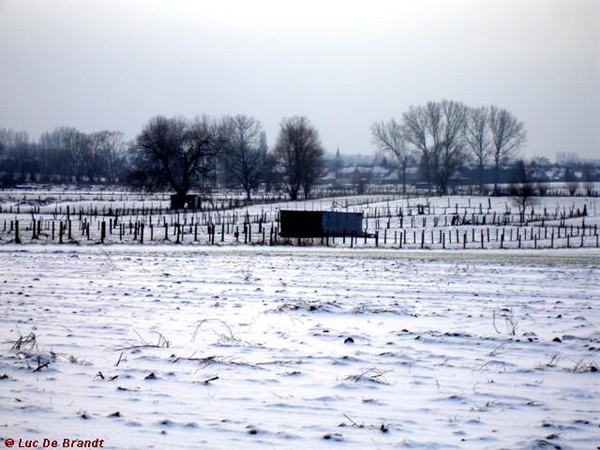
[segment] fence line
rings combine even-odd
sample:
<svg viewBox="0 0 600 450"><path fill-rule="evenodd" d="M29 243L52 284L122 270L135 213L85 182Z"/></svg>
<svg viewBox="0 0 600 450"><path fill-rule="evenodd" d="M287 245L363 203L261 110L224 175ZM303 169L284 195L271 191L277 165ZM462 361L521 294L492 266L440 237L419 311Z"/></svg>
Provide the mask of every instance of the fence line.
<svg viewBox="0 0 600 450"><path fill-rule="evenodd" d="M218 223L209 217L202 220L192 217L185 221L177 221L176 217L158 216L135 220L130 217L124 220L114 218L81 216L81 221L76 215L69 218L56 219L39 217L26 221L17 219L11 220L4 219L2 229L7 236L13 236L14 242L21 243L26 240L58 243L92 241L101 243L114 242L135 242L144 243L157 242L222 244L226 242L267 245L297 242L292 239L282 239L278 237L279 222L264 220L251 221L249 214L240 222L222 221ZM325 236L321 239L303 240L298 242L317 245L359 245L361 238L370 245L397 248L502 248L552 248L599 247L598 225L586 226L584 220L582 225L466 225L445 227L438 225L427 227L424 220L421 226L410 226L403 228L376 228L370 231L366 229L362 236Z"/></svg>
<svg viewBox="0 0 600 450"><path fill-rule="evenodd" d="M231 209L242 200L224 196L210 208L174 211L163 206L169 200L167 195L137 204L140 195L126 194L107 196L111 204L98 204L94 200L108 201L100 194L90 200L80 195L83 204L75 205L45 204L40 195L36 202L24 203L0 207L0 241L65 243L72 242L112 243L117 242L137 242L141 244L162 242L211 244L238 243L265 245L284 244L302 244L348 246L372 245L393 248L527 248L598 247L598 224L587 224L596 218L589 216L586 204L549 207L528 207L525 212L516 211L506 203L501 207L492 208L492 201L477 202L469 198L462 204L452 203L449 197L446 204L431 204L428 199L404 198L394 194L373 197L364 196L342 199L321 199L305 203L265 204L251 214L249 209ZM282 239L278 236L279 224L279 207L323 210L332 209L364 213L363 236L330 236L309 240ZM594 202L592 208L594 216L596 207Z"/></svg>

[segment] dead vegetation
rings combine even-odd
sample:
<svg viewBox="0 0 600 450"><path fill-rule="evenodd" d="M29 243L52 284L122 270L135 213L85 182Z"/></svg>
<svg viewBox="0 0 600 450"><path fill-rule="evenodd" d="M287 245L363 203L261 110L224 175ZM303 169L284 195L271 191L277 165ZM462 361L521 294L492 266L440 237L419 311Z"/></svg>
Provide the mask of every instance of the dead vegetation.
<svg viewBox="0 0 600 450"><path fill-rule="evenodd" d="M89 365L89 363L71 354L54 352L55 351L40 351L38 347L38 340L34 331L24 335L19 332L19 336L11 348L18 358L25 361L28 369L34 372L38 372L47 367L52 363L60 359L73 364Z"/></svg>
<svg viewBox="0 0 600 450"><path fill-rule="evenodd" d="M19 331L19 336L15 343L12 345L11 350L16 353L17 357L25 360L28 369L34 372L38 372L49 366L49 364L55 361L57 355L52 352L44 354L38 351L38 342L35 333L31 332L26 335L22 335Z"/></svg>
<svg viewBox="0 0 600 450"><path fill-rule="evenodd" d="M513 308L502 308L498 314L497 313L495 308L493 311L493 325L495 330L498 334L502 334L498 327L497 322L497 316L501 319L504 319L504 323L507 333L512 336L515 336L519 325L519 322L515 315Z"/></svg>
<svg viewBox="0 0 600 450"><path fill-rule="evenodd" d="M547 367L552 368L556 367L558 364L561 358L562 357L558 354L554 354L546 365Z"/></svg>
<svg viewBox="0 0 600 450"><path fill-rule="evenodd" d="M17 352L17 354L23 354L27 355L33 351L38 349L36 336L32 331L30 333L24 336L19 333L20 335L16 342L12 346L11 350Z"/></svg>
<svg viewBox="0 0 600 450"><path fill-rule="evenodd" d="M94 378L98 378L104 381L112 381L116 380L119 376L120 375L106 376L101 372L103 371L99 371L95 376Z"/></svg>
<svg viewBox="0 0 600 450"><path fill-rule="evenodd" d="M195 341L199 333L203 329L209 328L215 334L216 334L219 340L227 342L236 341L240 341L235 336L231 328L225 321L218 319L202 319L197 325L192 337L192 342Z"/></svg>
<svg viewBox="0 0 600 450"><path fill-rule="evenodd" d="M594 361L589 362L584 359L582 359L578 361L577 360L572 372L580 373L589 372L593 372L595 373L599 371L599 367L597 363Z"/></svg>
<svg viewBox="0 0 600 450"><path fill-rule="evenodd" d="M186 357L171 355L172 363L177 363L180 361L190 361L199 363L201 369L205 368L212 365L218 365L241 366L247 367L258 368L259 365L249 363L242 361L235 360L231 358L227 358L223 356L218 355L202 356L196 356L196 351L189 356L190 357ZM207 381L213 381L212 379Z"/></svg>
<svg viewBox="0 0 600 450"><path fill-rule="evenodd" d="M157 342L153 343L146 340L140 333L135 330L133 330L139 339L137 342L121 347L117 348L117 350L130 350L144 348L169 348L171 345L171 343L162 333L154 331L151 333L157 335Z"/></svg>
<svg viewBox="0 0 600 450"><path fill-rule="evenodd" d="M277 307L275 311L280 312L303 311L313 312L321 311L326 312L331 312L339 310L341 307L334 301L317 301L298 300L291 302L287 302Z"/></svg>
<svg viewBox="0 0 600 450"><path fill-rule="evenodd" d="M361 429L366 428L371 430L374 429L379 431L382 433L388 433L390 425L384 422L379 425L374 425L376 426L371 425L367 426L363 423L358 423L354 420L347 414L343 414L343 417L347 419L350 423L350 426L354 428L359 428ZM348 426L344 421L338 426L343 427Z"/></svg>
<svg viewBox="0 0 600 450"><path fill-rule="evenodd" d="M252 281L253 281L254 267L254 265L248 265L240 270L240 272L244 281L244 282L248 283Z"/></svg>
<svg viewBox="0 0 600 450"><path fill-rule="evenodd" d="M383 375L390 372L393 370L380 370L376 368L371 368L361 373L356 375L350 375L345 378L345 380L353 381L357 383L363 381L386 385L390 384Z"/></svg>

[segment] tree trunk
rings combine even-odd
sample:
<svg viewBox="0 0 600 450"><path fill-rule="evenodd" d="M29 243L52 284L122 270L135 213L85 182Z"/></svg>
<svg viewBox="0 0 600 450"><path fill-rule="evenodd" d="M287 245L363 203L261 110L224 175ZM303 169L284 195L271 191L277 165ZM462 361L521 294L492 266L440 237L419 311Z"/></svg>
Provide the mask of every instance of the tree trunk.
<svg viewBox="0 0 600 450"><path fill-rule="evenodd" d="M498 195L498 180L499 166L499 162L497 161L495 162L494 171L494 182L493 193L494 195Z"/></svg>
<svg viewBox="0 0 600 450"><path fill-rule="evenodd" d="M484 168L483 161L484 160L480 159L479 164L479 192L482 196L484 193L483 178L483 174Z"/></svg>

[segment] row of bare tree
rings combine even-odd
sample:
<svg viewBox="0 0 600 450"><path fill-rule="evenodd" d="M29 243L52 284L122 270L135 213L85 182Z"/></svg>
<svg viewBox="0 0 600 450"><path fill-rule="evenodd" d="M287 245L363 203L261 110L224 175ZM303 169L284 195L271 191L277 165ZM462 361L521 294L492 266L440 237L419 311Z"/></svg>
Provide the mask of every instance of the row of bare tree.
<svg viewBox="0 0 600 450"><path fill-rule="evenodd" d="M194 118L156 116L150 119L134 141L125 142L122 133L117 131L104 131L87 134L70 127L61 127L43 134L38 143L30 141L26 133L0 128L0 172L5 184L21 181L60 182L106 181L112 183L120 181L151 190L170 188L183 196L192 189L202 189L214 186L217 180L224 185L243 188L248 198L263 183L269 184L278 183L286 189L293 200L302 195L308 197L314 185L322 174L324 165L324 151L316 127L303 115L283 119L274 149L269 151L265 132L260 122L252 116L237 115L218 118L203 116Z"/></svg>
<svg viewBox="0 0 600 450"><path fill-rule="evenodd" d="M43 134L37 142L31 142L26 133L0 128L0 185L22 181L57 182L120 182L151 190L170 188L178 194L185 195L192 189L201 190L221 186L244 189L248 200L259 186L280 185L294 201L302 195L307 198L324 172L324 151L317 128L304 116L296 116L282 119L274 148L268 149L265 131L260 121L250 116L242 115L219 117L201 116L193 118L158 116L150 118L134 141L126 142L120 131L103 131L86 134L70 127L61 127ZM484 192L483 173L493 173L494 194L500 194L498 187L500 169L516 156L526 141L526 128L510 111L495 106L472 108L460 102L443 100L409 108L400 118L374 123L371 128L373 143L383 152L394 156L406 192L407 168L419 164L421 178L441 194L446 194L452 179L469 159L477 165L480 190ZM564 179L573 193L578 190L574 163L565 164ZM595 172L582 168L586 180L592 180ZM563 160L573 159L573 155L563 154ZM536 175L539 186L543 177Z"/></svg>
<svg viewBox="0 0 600 450"><path fill-rule="evenodd" d="M118 131L103 131L86 134L72 127L59 127L52 131L43 133L38 142L33 142L25 132L8 129L0 129L0 171L4 182L9 184L16 181L69 182L80 182L85 179L93 181L103 179L113 183L122 178L126 167L126 146L122 133Z"/></svg>
<svg viewBox="0 0 600 450"><path fill-rule="evenodd" d="M399 120L393 118L388 121L377 122L372 125L372 139L377 148L384 152L394 156L402 174L404 190L406 187L406 170L415 160L419 161L422 173L427 182L435 187L439 194L447 194L450 179L469 156L476 160L479 171L479 185L483 192L483 173L486 166L491 163L494 171L494 191L497 191L499 168L523 146L526 140L525 126L510 111L495 106L471 108L461 102L444 100L440 102L430 102L422 106L411 106Z"/></svg>
<svg viewBox="0 0 600 450"><path fill-rule="evenodd" d="M169 186L179 195L185 195L192 187L202 189L212 185L220 172L223 183L241 187L245 190L248 200L261 183L278 182L286 189L292 199L296 200L302 192L306 198L323 172L324 162L324 150L317 130L305 116L296 116L282 120L274 151L269 152L265 133L260 122L251 116L239 115L216 119L205 115L191 120L180 117L169 118L157 115L147 123L133 145L134 160L132 181L136 184L153 189Z"/></svg>

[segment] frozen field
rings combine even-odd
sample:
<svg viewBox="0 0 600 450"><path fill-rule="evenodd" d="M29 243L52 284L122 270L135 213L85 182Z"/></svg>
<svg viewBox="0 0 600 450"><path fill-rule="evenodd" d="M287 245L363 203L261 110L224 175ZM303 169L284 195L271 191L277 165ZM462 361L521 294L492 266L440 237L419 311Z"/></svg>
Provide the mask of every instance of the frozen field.
<svg viewBox="0 0 600 450"><path fill-rule="evenodd" d="M296 202L280 201L241 206L237 198L225 196L206 205L210 209L190 211L169 209L168 194L148 194L105 191L4 191L0 192L0 244L19 242L26 244L137 244L152 245L158 244L225 245L249 244L262 245L298 243L294 240L279 239L279 211L289 209L363 213L362 227L371 238L310 239L305 244L335 247L405 249L518 249L600 248L600 200L596 197L535 197L522 215L511 197L458 196L405 198L397 195L371 195L316 199Z"/></svg>
<svg viewBox="0 0 600 450"><path fill-rule="evenodd" d="M101 246L15 245L0 246L0 437L5 445L55 439L61 449L66 438L114 449L173 448L303 448L363 449L367 448L488 449L548 448L600 449L600 253L597 249L518 251L410 251L275 247Z"/></svg>

